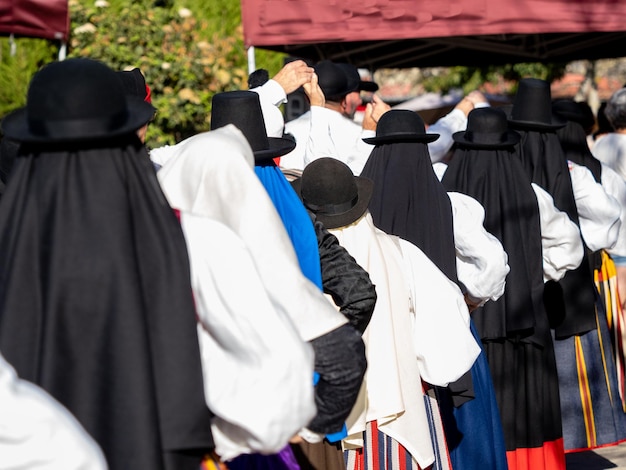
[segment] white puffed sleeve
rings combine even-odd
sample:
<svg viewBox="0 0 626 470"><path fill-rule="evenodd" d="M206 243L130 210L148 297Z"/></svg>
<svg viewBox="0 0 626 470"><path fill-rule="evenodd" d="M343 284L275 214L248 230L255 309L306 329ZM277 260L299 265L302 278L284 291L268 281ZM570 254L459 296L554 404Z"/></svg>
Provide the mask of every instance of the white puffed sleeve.
<svg viewBox="0 0 626 470"><path fill-rule="evenodd" d="M620 207L620 219L621 223L616 242L613 246L607 249L608 253L617 256L626 256L626 181L620 175L607 165L602 164L602 185L606 192L615 198Z"/></svg>
<svg viewBox="0 0 626 470"><path fill-rule="evenodd" d="M428 148L432 163L442 161L454 143L452 136L455 132L459 132L465 130L467 125L467 116L460 110L455 108L451 112L444 116L428 127L427 133L436 133L440 135L438 139L432 142L428 143Z"/></svg>
<svg viewBox="0 0 626 470"><path fill-rule="evenodd" d="M567 270L573 270L579 266L583 258L584 248L579 228L569 218L567 214L557 209L551 195L534 183L530 184L535 192L539 207L542 242L544 281L550 280L557 281L563 277Z"/></svg>
<svg viewBox="0 0 626 470"><path fill-rule="evenodd" d="M264 84L249 90L258 94L264 119L266 130L268 137L282 137L284 129L284 118L279 106L287 101L286 95L284 90L280 84L274 80L271 79Z"/></svg>
<svg viewBox="0 0 626 470"><path fill-rule="evenodd" d="M0 468L16 470L106 470L107 466L104 456L96 443L87 433L70 412L42 389L27 381L20 379L11 365L0 354Z"/></svg>
<svg viewBox="0 0 626 470"><path fill-rule="evenodd" d="M494 236L485 230L483 225L484 217L484 210L480 203L470 196L455 192L448 192L453 210L453 219L458 278L466 287L469 295L481 305L490 300L496 300L504 293L506 276L509 272L508 257L500 241Z"/></svg>
<svg viewBox="0 0 626 470"><path fill-rule="evenodd" d="M579 217L580 231L587 247L593 251L613 247L617 241L621 225L621 209L617 200L605 191L602 185L596 182L590 170L586 167L569 162L570 175L577 209Z"/></svg>
<svg viewBox="0 0 626 470"><path fill-rule="evenodd" d="M207 405L215 415L212 421L212 431L217 453L226 461L246 452L275 453L285 446L291 438L315 416L313 380L313 352L311 346L303 340L289 316L274 307L247 247L239 237L224 225L209 218L181 212L181 222L188 248L193 289L199 323L198 331Z"/></svg>
<svg viewBox="0 0 626 470"><path fill-rule="evenodd" d="M414 347L422 378L430 384L445 386L457 380L472 367L481 350L471 332L469 312L462 293L458 286L443 274L421 250L408 241L397 238L397 242L401 250L409 288L411 309L414 315L413 333Z"/></svg>

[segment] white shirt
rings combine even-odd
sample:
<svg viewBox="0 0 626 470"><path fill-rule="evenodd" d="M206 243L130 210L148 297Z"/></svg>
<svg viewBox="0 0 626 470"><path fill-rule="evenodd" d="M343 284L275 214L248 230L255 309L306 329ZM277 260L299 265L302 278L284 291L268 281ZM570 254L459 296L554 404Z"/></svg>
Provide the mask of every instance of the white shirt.
<svg viewBox="0 0 626 470"><path fill-rule="evenodd" d="M375 136L375 131L365 130L352 120L333 110L318 106L312 106L309 111L296 119L285 123L285 130L296 138L296 149L281 158L281 167L291 169L302 169L313 160L323 157L335 158L347 164L356 176L360 174L374 146L366 143L361 139Z"/></svg>
<svg viewBox="0 0 626 470"><path fill-rule="evenodd" d="M469 295L481 305L490 300L497 300L504 293L506 277L510 270L508 263L508 256L499 240L494 236L485 230L483 224L485 215L483 206L475 199L467 195L456 192L447 192L452 204L457 273L458 278L465 286Z"/></svg>
<svg viewBox="0 0 626 470"><path fill-rule="evenodd" d="M578 226L572 222L567 214L557 209L551 195L535 183L530 183L536 195L539 207L544 277L544 281L550 280L557 281L563 278L567 271L576 269L582 261L584 253L584 247Z"/></svg>
<svg viewBox="0 0 626 470"><path fill-rule="evenodd" d="M611 132L595 142L591 149L592 154L599 160L611 168L623 178L626 179L626 134L622 134Z"/></svg>
<svg viewBox="0 0 626 470"><path fill-rule="evenodd" d="M621 208L619 202L607 192L603 186L596 182L590 170L583 166L568 161L573 191L579 218L580 231L587 247L593 251L611 248L616 244L621 227ZM606 178L604 167L602 173L602 179ZM607 181L610 181L611 176L607 176Z"/></svg>
<svg viewBox="0 0 626 470"><path fill-rule="evenodd" d="M626 180L607 165L602 162L601 177L601 182L602 186L609 195L613 196L620 206L620 218L621 224L616 242L612 247L607 248L607 252L612 255L619 256L626 256Z"/></svg>
<svg viewBox="0 0 626 470"><path fill-rule="evenodd" d="M275 308L247 247L237 235L221 223L206 217L182 212L180 219L188 249L191 272L191 279L198 318L198 331L207 405L215 415L212 421L212 432L217 452L225 462L245 452L276 453L286 445L289 439L310 422L316 414L312 381L314 356L311 346L302 340L296 327L288 316Z"/></svg>

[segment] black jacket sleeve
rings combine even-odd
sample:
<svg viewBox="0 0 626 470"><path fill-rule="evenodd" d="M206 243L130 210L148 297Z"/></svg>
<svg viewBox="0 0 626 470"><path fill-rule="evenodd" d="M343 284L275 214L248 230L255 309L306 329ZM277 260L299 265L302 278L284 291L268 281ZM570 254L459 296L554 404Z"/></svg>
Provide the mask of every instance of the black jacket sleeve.
<svg viewBox="0 0 626 470"><path fill-rule="evenodd" d="M340 308L340 312L349 320L350 324L362 334L365 330L371 318L377 298L376 290L368 274L345 249L339 243L336 237L329 232L320 221L313 219L318 242L321 266L323 290L332 297L336 305Z"/></svg>
<svg viewBox="0 0 626 470"><path fill-rule="evenodd" d="M316 386L315 400L317 408L317 414L306 428L320 434L327 434L339 432L356 401L367 366L364 343L358 332L349 324L345 324L340 327L311 341L315 357L315 371L319 373L320 378Z"/></svg>

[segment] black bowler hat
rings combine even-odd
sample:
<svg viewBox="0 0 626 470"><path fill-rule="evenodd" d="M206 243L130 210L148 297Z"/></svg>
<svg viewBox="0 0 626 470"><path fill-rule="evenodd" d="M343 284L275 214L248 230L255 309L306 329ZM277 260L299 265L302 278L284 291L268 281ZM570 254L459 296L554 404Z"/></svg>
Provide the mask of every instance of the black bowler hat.
<svg viewBox="0 0 626 470"><path fill-rule="evenodd" d="M460 147L493 149L511 147L518 143L520 139L520 134L512 130L508 129L507 117L504 111L498 108L485 107L473 109L468 115L468 122L466 130L454 133L452 138Z"/></svg>
<svg viewBox="0 0 626 470"><path fill-rule="evenodd" d="M379 89L379 85L372 81L366 81L362 80L357 68L354 65L346 63L337 63L343 69L347 76L349 81L349 87L354 87L356 84L356 90L363 91L374 92Z"/></svg>
<svg viewBox="0 0 626 470"><path fill-rule="evenodd" d="M434 141L439 138L439 134L434 133L426 134L423 120L417 113L409 110L396 110L392 109L384 113L378 121L376 131L376 137L361 139L367 143L376 145L403 142L413 142L428 143Z"/></svg>
<svg viewBox="0 0 626 470"><path fill-rule="evenodd" d="M526 78L520 80L508 120L514 129L545 130L555 130L565 126L566 121L552 113L552 107L550 85L547 81L534 78Z"/></svg>
<svg viewBox="0 0 626 470"><path fill-rule="evenodd" d="M272 137L268 137L258 94L252 91L241 90L218 93L213 96L212 100L211 123L211 131L229 124L233 124L243 133L251 147L256 161L269 160L284 155L294 149L296 144L292 139Z"/></svg>
<svg viewBox="0 0 626 470"><path fill-rule="evenodd" d="M113 137L133 133L151 119L154 109L140 98L126 95L121 81L114 71L101 62L85 58L74 58L48 64L35 74L29 85L26 106L6 116L2 123L2 131L5 136L19 142L40 143L49 143L74 142Z"/></svg>
<svg viewBox="0 0 626 470"><path fill-rule="evenodd" d="M362 177L355 176L347 165L336 159L327 157L314 160L305 167L301 177L291 182L293 187L307 208L329 229L341 227L348 225L359 219L366 212L372 193L374 184L372 180Z"/></svg>
<svg viewBox="0 0 626 470"><path fill-rule="evenodd" d="M318 77L318 83L326 99L332 101L339 101L348 94L359 89L359 82L351 79L342 66L329 60L323 60L314 66L315 73Z"/></svg>

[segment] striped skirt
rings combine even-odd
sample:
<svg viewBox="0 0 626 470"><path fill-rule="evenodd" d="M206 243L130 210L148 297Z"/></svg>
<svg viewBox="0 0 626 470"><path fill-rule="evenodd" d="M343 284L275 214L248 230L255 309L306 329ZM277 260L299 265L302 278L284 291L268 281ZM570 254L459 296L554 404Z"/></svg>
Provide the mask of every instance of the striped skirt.
<svg viewBox="0 0 626 470"><path fill-rule="evenodd" d="M626 412L625 360L626 342L626 322L624 314L622 310L617 284L617 276L615 264L609 255L603 250L601 254L602 261L601 268L594 270L594 280L599 293L605 311L610 337L613 357L615 362L617 386L621 402L622 409Z"/></svg>
<svg viewBox="0 0 626 470"><path fill-rule="evenodd" d="M418 464L408 451L394 439L379 430L376 421L367 422L364 434L364 448L343 451L347 470L422 470ZM428 469L437 470L452 470L438 405L433 393L425 393L424 398L429 422L430 434L434 449L435 461Z"/></svg>
<svg viewBox="0 0 626 470"><path fill-rule="evenodd" d="M618 444L626 439L626 419L618 389L617 371L611 346L610 334L602 302L597 301L596 316L597 328L584 334L554 341L558 375L565 451L572 452L587 450L599 447Z"/></svg>

